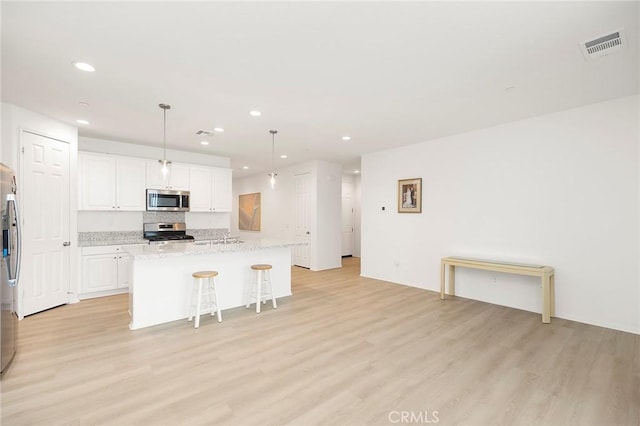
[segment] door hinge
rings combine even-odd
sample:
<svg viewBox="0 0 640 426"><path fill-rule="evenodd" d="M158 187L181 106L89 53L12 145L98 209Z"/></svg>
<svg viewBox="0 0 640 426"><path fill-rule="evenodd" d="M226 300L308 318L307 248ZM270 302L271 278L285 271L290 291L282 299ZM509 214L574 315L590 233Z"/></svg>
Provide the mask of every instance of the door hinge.
<svg viewBox="0 0 640 426"><path fill-rule="evenodd" d="M24 154L25 150L24 151L24 147L21 148L21 153Z"/></svg>

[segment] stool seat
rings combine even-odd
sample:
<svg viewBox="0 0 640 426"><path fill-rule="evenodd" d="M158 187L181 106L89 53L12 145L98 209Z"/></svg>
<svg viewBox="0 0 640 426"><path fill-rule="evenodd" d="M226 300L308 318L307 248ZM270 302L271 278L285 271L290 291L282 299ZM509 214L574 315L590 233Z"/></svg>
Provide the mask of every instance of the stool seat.
<svg viewBox="0 0 640 426"><path fill-rule="evenodd" d="M201 310L203 302L203 298L208 299L206 303L206 308L209 309L211 316L217 314L218 323L222 321L221 313L218 302L215 279L218 275L218 271L200 271L191 273L194 280L192 287L191 305L189 309L189 313L188 322L195 318L194 328L199 328Z"/></svg>
<svg viewBox="0 0 640 426"><path fill-rule="evenodd" d="M195 272L191 275L195 278L212 278L217 276L219 272L215 271L197 271L199 272Z"/></svg>
<svg viewBox="0 0 640 426"><path fill-rule="evenodd" d="M277 308L277 304L275 296L274 297L271 281L270 271L272 270L272 265L268 264L252 264L251 268L255 273L251 285L248 289L247 300L246 306L248 309L253 298L252 296L255 296L256 308L256 313L260 313L261 309L260 305L266 303L266 298L271 298L272 302L273 308Z"/></svg>
<svg viewBox="0 0 640 426"><path fill-rule="evenodd" d="M256 270L268 270L272 269L272 265L266 264L255 264L251 266L251 269Z"/></svg>

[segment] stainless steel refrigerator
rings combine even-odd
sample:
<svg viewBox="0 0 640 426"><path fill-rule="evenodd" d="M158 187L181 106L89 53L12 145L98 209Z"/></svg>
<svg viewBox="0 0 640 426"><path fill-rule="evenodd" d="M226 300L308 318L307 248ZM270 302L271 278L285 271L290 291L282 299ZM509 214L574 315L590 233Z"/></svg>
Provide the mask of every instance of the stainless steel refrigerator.
<svg viewBox="0 0 640 426"><path fill-rule="evenodd" d="M16 310L16 287L18 283L20 264L20 234L18 208L16 201L17 186L15 173L8 167L0 162L0 194L2 233L2 261L0 261L0 304L1 308L0 317L0 376L4 374L8 368L15 355L17 346L17 324L18 320Z"/></svg>

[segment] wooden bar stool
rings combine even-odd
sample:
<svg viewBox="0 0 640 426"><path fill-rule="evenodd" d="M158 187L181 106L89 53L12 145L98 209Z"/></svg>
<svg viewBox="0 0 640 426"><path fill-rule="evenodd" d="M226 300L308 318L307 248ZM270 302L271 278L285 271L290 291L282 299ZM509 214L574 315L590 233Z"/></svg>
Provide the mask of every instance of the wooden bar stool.
<svg viewBox="0 0 640 426"><path fill-rule="evenodd" d="M191 321L195 317L194 328L199 328L199 322L203 296L208 297L208 305L212 317L217 312L218 323L222 321L215 284L215 278L219 273L216 271L199 271L193 273L194 282L192 286L192 294L188 320ZM206 286L203 294L203 284L207 285Z"/></svg>
<svg viewBox="0 0 640 426"><path fill-rule="evenodd" d="M256 313L260 313L260 302L265 303L268 296L272 301L273 308L277 308L276 298L274 296L271 281L270 272L272 268L272 265L266 264L255 264L250 267L255 273L252 280L252 283L248 297L246 306L248 309L254 296L255 297L256 307Z"/></svg>

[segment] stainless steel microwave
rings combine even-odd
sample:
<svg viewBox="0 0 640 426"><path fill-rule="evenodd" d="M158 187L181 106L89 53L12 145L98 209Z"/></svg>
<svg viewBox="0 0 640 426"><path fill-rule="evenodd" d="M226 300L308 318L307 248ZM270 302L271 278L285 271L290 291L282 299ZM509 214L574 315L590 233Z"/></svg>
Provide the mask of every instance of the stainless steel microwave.
<svg viewBox="0 0 640 426"><path fill-rule="evenodd" d="M190 191L163 190L150 189L146 189L146 211L161 211L186 212L190 210L189 203L190 195Z"/></svg>

